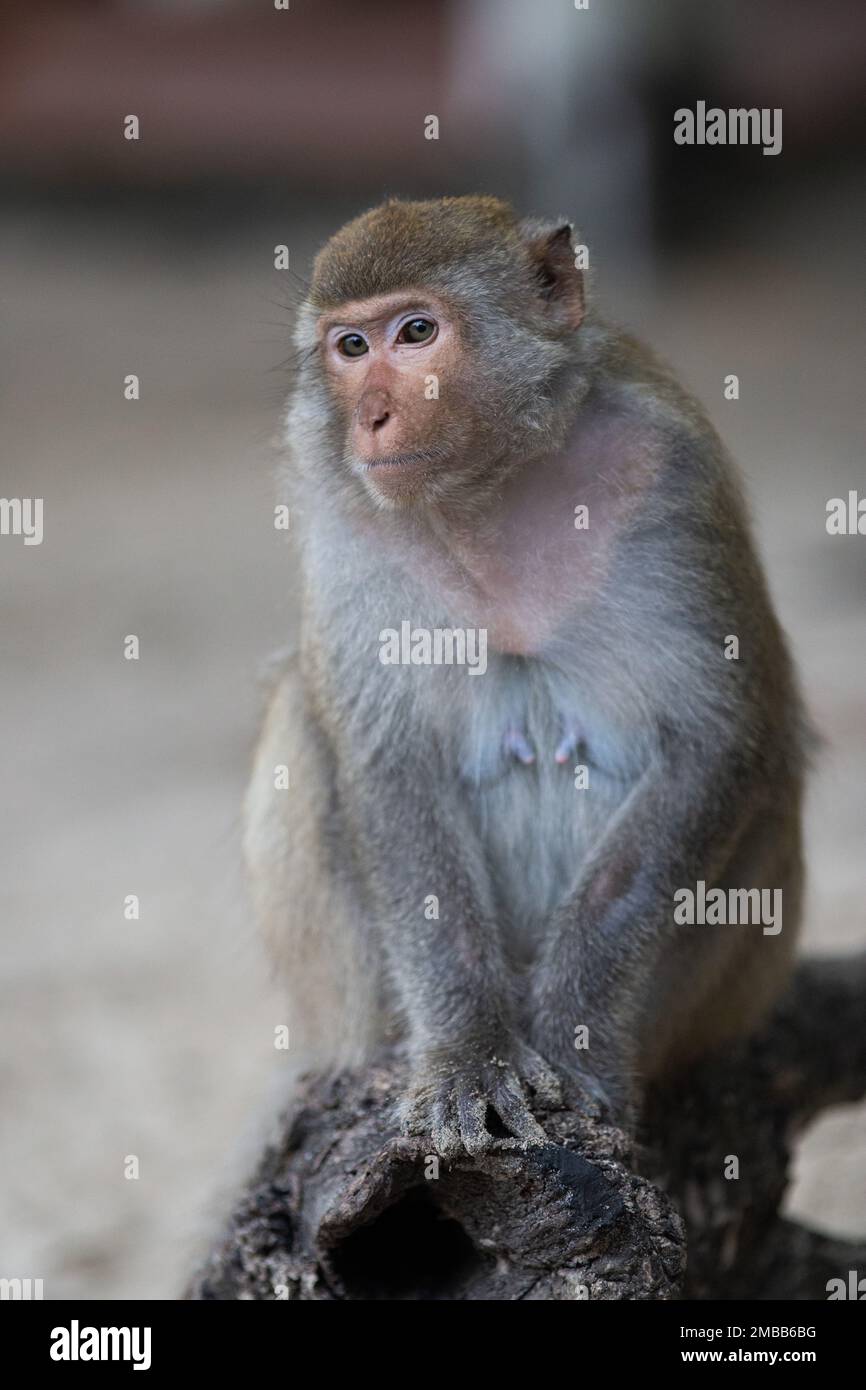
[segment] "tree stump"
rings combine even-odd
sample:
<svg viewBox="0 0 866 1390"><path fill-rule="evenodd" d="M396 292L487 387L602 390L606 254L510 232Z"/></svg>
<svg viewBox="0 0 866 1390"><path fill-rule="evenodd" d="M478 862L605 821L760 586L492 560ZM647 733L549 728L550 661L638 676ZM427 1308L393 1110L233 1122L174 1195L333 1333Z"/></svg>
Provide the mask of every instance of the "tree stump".
<svg viewBox="0 0 866 1390"><path fill-rule="evenodd" d="M387 1053L365 1072L306 1078L220 1239L186 1291L189 1299L415 1300L728 1299L826 1299L827 1281L866 1264L866 1244L832 1240L780 1217L792 1146L806 1124L825 1106L862 1099L866 1090L866 953L857 957L808 961L799 968L788 993L759 1035L650 1096L637 1143L593 1112L537 1111L550 1143L524 1150L504 1137L489 1154L447 1162L437 1159L428 1140L400 1137L390 1112L403 1075L400 1057Z"/></svg>

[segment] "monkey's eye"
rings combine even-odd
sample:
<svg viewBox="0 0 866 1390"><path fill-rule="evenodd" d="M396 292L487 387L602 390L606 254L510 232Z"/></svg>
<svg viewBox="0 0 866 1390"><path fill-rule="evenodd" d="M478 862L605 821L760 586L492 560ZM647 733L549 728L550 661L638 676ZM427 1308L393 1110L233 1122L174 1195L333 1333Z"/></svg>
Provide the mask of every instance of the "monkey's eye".
<svg viewBox="0 0 866 1390"><path fill-rule="evenodd" d="M359 334L346 334L339 338L337 345L338 351L343 355L349 357L359 357L368 351L368 345L365 339Z"/></svg>
<svg viewBox="0 0 866 1390"><path fill-rule="evenodd" d="M429 319L419 317L408 321L402 327L397 339L398 343L419 344L431 340L436 331L436 325Z"/></svg>

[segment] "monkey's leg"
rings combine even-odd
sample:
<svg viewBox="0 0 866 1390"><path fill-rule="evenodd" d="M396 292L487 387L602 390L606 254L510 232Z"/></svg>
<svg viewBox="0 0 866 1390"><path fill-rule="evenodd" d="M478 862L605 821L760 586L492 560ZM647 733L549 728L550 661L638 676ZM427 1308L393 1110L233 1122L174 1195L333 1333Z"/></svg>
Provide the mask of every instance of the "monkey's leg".
<svg viewBox="0 0 866 1390"><path fill-rule="evenodd" d="M493 910L488 872L481 846L459 802L432 796L430 788L443 787L443 777L435 762L425 766L419 750L410 768L397 747L381 754L343 793L351 803L351 822L375 895L380 929L389 971L407 1027L412 1070L409 1089L398 1107L402 1124L410 1132L430 1133L440 1154L481 1151L493 1142L487 1119L490 1108L513 1136L524 1143L544 1142L544 1134L530 1110L533 1093L554 1104L558 1096L558 1080L540 1057L514 1032L513 988ZM433 919L428 915L431 902L436 905Z"/></svg>
<svg viewBox="0 0 866 1390"><path fill-rule="evenodd" d="M333 754L308 706L295 659L271 695L244 804L244 853L252 897L263 936L278 969L284 991L291 1050L300 1068L356 1065L366 1058L383 1035L388 1021L383 1017L381 970L367 924L361 887L346 848L351 843L333 792ZM288 771L288 787L279 771Z"/></svg>
<svg viewBox="0 0 866 1390"><path fill-rule="evenodd" d="M535 974L530 1022L532 1041L549 1061L571 1073L579 1086L605 1099L615 1118L627 1124L633 1117L639 1095L637 1079L645 1066L641 1050L648 1001L678 947L708 928L675 923L675 891L718 881L744 835L771 806L762 806L756 782L734 750L680 750L644 773L591 857L571 898L555 912ZM588 1048L577 1051L574 1038L584 1041L583 1027L588 1031ZM736 951L737 929L727 928L731 933L729 951ZM719 968L707 954L708 969Z"/></svg>
<svg viewBox="0 0 866 1390"><path fill-rule="evenodd" d="M755 924L692 927L671 960L663 961L648 1003L639 1064L647 1075L670 1074L754 1029L783 991L791 973L800 923L803 874L801 855L798 794L783 798L772 814L764 815L743 841L717 884L724 891L762 885L780 889L783 919L766 930Z"/></svg>

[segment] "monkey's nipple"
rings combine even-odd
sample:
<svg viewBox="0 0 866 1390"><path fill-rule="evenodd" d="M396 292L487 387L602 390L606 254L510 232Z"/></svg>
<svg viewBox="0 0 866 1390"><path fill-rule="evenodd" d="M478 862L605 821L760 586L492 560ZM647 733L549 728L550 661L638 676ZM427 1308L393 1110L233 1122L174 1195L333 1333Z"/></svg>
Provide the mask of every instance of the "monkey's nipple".
<svg viewBox="0 0 866 1390"><path fill-rule="evenodd" d="M510 725L506 730L503 739L503 746L506 753L515 758L524 765L532 765L535 761L535 754L524 733L516 725Z"/></svg>
<svg viewBox="0 0 866 1390"><path fill-rule="evenodd" d="M563 734L555 750L555 761L561 765L567 763L576 754L583 737L582 728L573 720L563 720Z"/></svg>

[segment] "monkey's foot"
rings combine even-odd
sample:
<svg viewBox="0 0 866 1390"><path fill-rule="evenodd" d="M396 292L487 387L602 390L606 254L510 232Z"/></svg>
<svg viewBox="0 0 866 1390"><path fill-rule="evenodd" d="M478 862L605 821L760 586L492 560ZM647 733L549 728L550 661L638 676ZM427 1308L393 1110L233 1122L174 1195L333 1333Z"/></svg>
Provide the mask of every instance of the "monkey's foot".
<svg viewBox="0 0 866 1390"><path fill-rule="evenodd" d="M611 1078L600 1076L584 1059L585 1055L574 1049L564 1049L550 1039L537 1034L533 1039L535 1045L544 1049L544 1054L555 1067L566 1107L575 1113L595 1119L603 1119L627 1127L632 1117L627 1089Z"/></svg>
<svg viewBox="0 0 866 1390"><path fill-rule="evenodd" d="M530 1095L550 1106L562 1105L560 1080L543 1059L528 1046L512 1041L506 1048L486 1050L481 1060L467 1060L466 1055L437 1053L425 1058L414 1074L408 1093L399 1105L401 1127L406 1134L429 1134L439 1155L446 1158L461 1153L478 1154L497 1144L504 1147L516 1143L522 1148L549 1142L530 1109Z"/></svg>
<svg viewBox="0 0 866 1390"><path fill-rule="evenodd" d="M523 764L528 766L535 762L535 754L524 732L515 725L509 725L503 737L503 747L506 753L515 758Z"/></svg>

